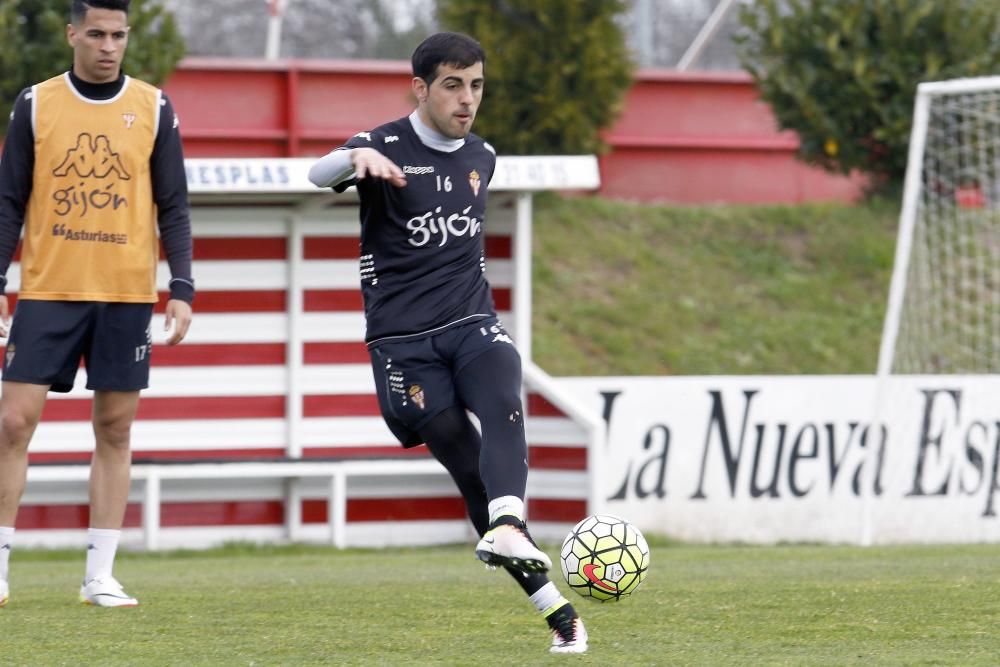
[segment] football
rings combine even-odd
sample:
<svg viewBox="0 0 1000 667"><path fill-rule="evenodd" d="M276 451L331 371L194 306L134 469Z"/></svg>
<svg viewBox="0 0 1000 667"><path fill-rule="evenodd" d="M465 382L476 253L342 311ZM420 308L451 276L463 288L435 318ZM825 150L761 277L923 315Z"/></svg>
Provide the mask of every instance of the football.
<svg viewBox="0 0 1000 667"><path fill-rule="evenodd" d="M585 597L601 601L616 601L634 592L645 578L650 562L650 553L646 540L638 529L622 518L606 514L595 514L580 521L569 533L563 542L560 555L562 572L567 583L573 590Z"/></svg>

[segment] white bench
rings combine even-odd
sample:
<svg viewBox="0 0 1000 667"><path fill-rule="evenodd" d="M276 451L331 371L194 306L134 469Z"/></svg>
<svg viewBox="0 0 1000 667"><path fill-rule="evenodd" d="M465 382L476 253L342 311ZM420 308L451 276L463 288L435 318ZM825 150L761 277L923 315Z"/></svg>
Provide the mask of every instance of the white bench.
<svg viewBox="0 0 1000 667"><path fill-rule="evenodd" d="M303 498L299 483L302 478L326 478L328 482L328 517L330 541L337 549L345 546L347 498L347 479L352 476L381 476L447 475L447 471L434 459L378 459L331 461L289 460L276 462L258 461L143 463L132 465L132 481L143 481L142 506L143 543L147 551L159 548L161 497L161 482L165 480L282 478L285 482L285 526L288 539L294 541L298 539L302 525L301 507ZM81 464L62 465L33 465L28 467L28 483L81 482L89 479L89 466Z"/></svg>

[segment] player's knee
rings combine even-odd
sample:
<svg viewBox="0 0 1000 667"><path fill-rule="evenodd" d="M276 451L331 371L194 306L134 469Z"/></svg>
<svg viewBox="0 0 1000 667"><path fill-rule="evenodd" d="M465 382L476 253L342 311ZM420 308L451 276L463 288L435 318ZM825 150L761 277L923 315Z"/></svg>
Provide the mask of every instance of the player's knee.
<svg viewBox="0 0 1000 667"><path fill-rule="evenodd" d="M463 410L455 406L444 410L419 429L419 435L433 450L438 446L451 446L455 443L464 443L469 437L470 426Z"/></svg>
<svg viewBox="0 0 1000 667"><path fill-rule="evenodd" d="M516 391L509 393L502 393L498 395L488 411L494 420L499 420L506 423L517 426L523 426L524 420L524 415L523 406L519 395Z"/></svg>
<svg viewBox="0 0 1000 667"><path fill-rule="evenodd" d="M4 409L0 414L0 447L9 450L25 449L38 423L38 418L28 413L17 410Z"/></svg>
<svg viewBox="0 0 1000 667"><path fill-rule="evenodd" d="M109 418L95 418L93 424L94 431L97 445L117 449L128 449L130 444L130 435L132 423L132 419L118 418L111 417Z"/></svg>

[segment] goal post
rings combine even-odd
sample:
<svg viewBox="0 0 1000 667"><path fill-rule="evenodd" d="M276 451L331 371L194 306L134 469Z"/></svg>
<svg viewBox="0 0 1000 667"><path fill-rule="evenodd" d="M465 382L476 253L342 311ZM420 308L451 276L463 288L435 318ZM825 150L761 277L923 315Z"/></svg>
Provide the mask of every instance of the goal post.
<svg viewBox="0 0 1000 667"><path fill-rule="evenodd" d="M1000 372L1000 217L1000 75L920 84L917 90L894 267L877 368L879 378L894 374Z"/></svg>
<svg viewBox="0 0 1000 667"><path fill-rule="evenodd" d="M996 482L985 474L1000 456L1000 301L1000 75L918 84L894 262L876 372L871 430L882 434L882 444L869 446L866 457L860 542L897 541L908 535L949 531L947 515L979 495L989 499ZM902 523L926 520L924 532L900 529ZM940 507L940 517L926 513L930 507ZM940 502L919 504L925 497ZM882 459L887 456L895 462L887 466ZM896 502L901 498L917 502Z"/></svg>

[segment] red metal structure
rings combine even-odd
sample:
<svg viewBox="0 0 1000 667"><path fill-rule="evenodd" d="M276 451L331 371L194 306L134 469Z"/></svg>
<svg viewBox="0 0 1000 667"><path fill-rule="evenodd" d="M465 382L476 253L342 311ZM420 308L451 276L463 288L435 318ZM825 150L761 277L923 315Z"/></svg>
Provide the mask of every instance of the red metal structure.
<svg viewBox="0 0 1000 667"><path fill-rule="evenodd" d="M412 110L413 105L408 97L410 72L408 64L392 61L336 61L290 60L271 62L258 60L187 58L164 86L180 117L186 157L290 157L322 155L357 132Z"/></svg>
<svg viewBox="0 0 1000 667"><path fill-rule="evenodd" d="M627 97L623 113L605 137L613 150L601 159L602 194L616 198L693 203L791 203L815 200L851 200L859 196L863 180L837 177L806 165L794 157L800 142L793 132L779 132L769 107L758 98L750 77L743 73L688 73L660 70L641 70Z"/></svg>
<svg viewBox="0 0 1000 667"><path fill-rule="evenodd" d="M792 203L813 200L852 200L861 192L862 180L833 176L795 160L798 141L794 134L778 132L769 108L758 100L750 77L742 73L685 73L663 70L639 70L621 116L605 136L612 150L601 158L602 194L613 198L686 203ZM190 157L286 157L322 155L355 133L393 117L405 115L414 107L409 95L410 64L400 61L255 60L190 58L183 61L165 87L181 117L186 153Z"/></svg>

